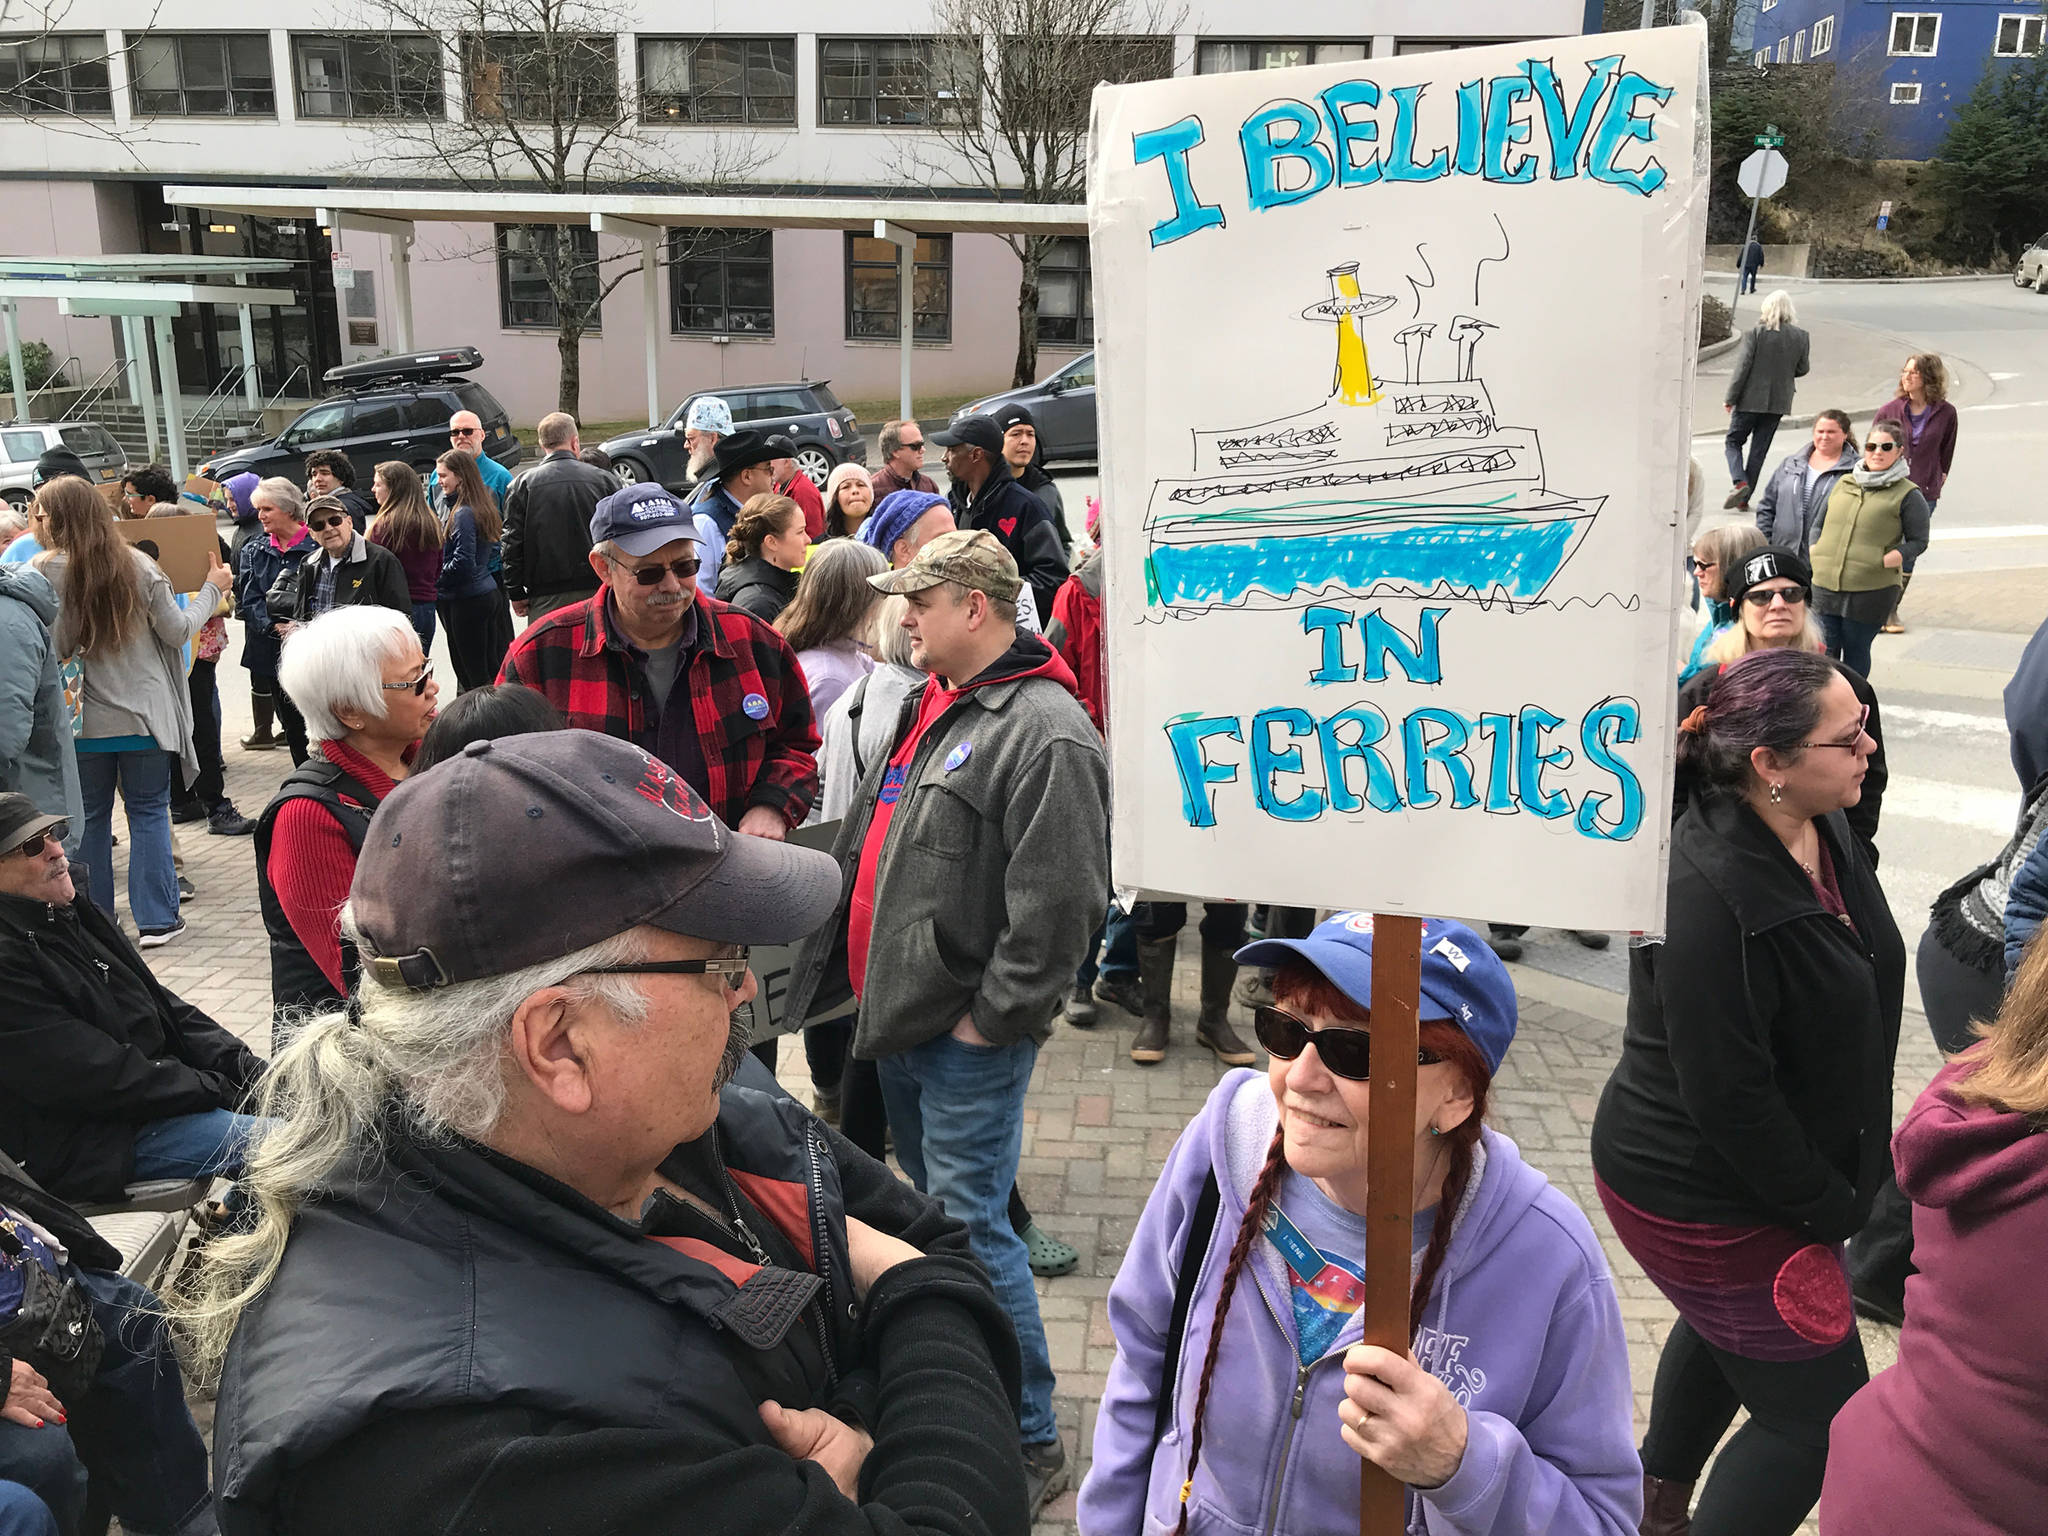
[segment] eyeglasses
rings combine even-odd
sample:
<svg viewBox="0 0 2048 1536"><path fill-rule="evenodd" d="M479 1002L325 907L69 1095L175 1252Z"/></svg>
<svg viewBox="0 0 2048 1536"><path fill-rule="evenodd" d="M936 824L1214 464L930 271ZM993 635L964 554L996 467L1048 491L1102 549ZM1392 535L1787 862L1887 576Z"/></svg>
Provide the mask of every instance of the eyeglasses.
<svg viewBox="0 0 2048 1536"><path fill-rule="evenodd" d="M633 963L593 968L578 974L676 974L717 976L726 993L738 993L742 988L750 965L748 949L742 947L737 956L706 959Z"/></svg>
<svg viewBox="0 0 2048 1536"><path fill-rule="evenodd" d="M477 427L454 428L450 427L449 432L450 438L457 438L482 435L482 429Z"/></svg>
<svg viewBox="0 0 2048 1536"><path fill-rule="evenodd" d="M1695 573L1701 571L1718 568L1719 562L1715 561L1701 560L1689 554L1686 558L1686 571Z"/></svg>
<svg viewBox="0 0 2048 1536"><path fill-rule="evenodd" d="M311 529L316 532L338 527L350 521L346 516L337 515L332 517L310 520L307 525Z"/></svg>
<svg viewBox="0 0 2048 1536"><path fill-rule="evenodd" d="M1870 440L1864 444L1866 451L1875 453L1896 452L1900 446L1897 442L1886 440Z"/></svg>
<svg viewBox="0 0 2048 1536"><path fill-rule="evenodd" d="M1254 1009L1254 1028L1258 1040L1271 1056L1284 1061L1294 1061L1309 1044L1314 1043L1321 1063L1336 1076L1355 1081L1370 1081L1370 1031L1362 1028L1335 1026L1314 1029L1295 1015L1272 1005ZM1417 1065L1440 1064L1444 1058L1428 1050L1418 1049Z"/></svg>
<svg viewBox="0 0 2048 1536"><path fill-rule="evenodd" d="M665 574L673 574L680 580L686 580L695 576L701 568L701 560L692 558L647 566L629 566L607 554L611 563L632 575L638 585L644 588L651 588L659 584Z"/></svg>
<svg viewBox="0 0 2048 1536"><path fill-rule="evenodd" d="M1788 607L1804 606L1809 600L1809 591L1805 588L1796 586L1789 588L1754 589L1744 592L1743 600L1747 605L1760 610L1769 608L1774 602L1781 601Z"/></svg>
<svg viewBox="0 0 2048 1536"><path fill-rule="evenodd" d="M7 851L29 858L39 857L48 844L60 845L68 838L70 830L68 820L60 820Z"/></svg>
<svg viewBox="0 0 2048 1536"><path fill-rule="evenodd" d="M1867 705L1861 709L1857 726L1853 734L1846 740L1815 742L1803 742L1796 744L1799 748L1831 748L1854 750L1859 747L1866 731L1870 710Z"/></svg>
<svg viewBox="0 0 2048 1536"><path fill-rule="evenodd" d="M387 691L410 691L417 697L423 697L426 686L433 676L433 668L430 662L416 678L398 683L380 683L380 689Z"/></svg>

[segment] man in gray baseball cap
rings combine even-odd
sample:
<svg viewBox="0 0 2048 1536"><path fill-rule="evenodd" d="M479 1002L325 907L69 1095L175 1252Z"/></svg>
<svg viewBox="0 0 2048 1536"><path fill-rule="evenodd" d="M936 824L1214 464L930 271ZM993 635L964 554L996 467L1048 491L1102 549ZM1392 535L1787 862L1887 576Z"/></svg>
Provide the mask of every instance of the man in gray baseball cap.
<svg viewBox="0 0 2048 1536"><path fill-rule="evenodd" d="M827 855L733 832L673 768L627 742L572 729L480 741L395 789L370 825L343 921L364 962L352 1005L304 1023L280 1062L282 1113L251 1189L265 1216L247 1240L209 1251L192 1311L198 1364L225 1366L217 1402L216 1497L223 1532L478 1528L513 1536L565 1530L670 1528L679 1509L705 1534L779 1528L1023 1531L1024 1474L1015 1439L1016 1343L960 1224L818 1122L749 1061L735 1010L755 994L746 946L798 939L827 919L840 888Z"/></svg>

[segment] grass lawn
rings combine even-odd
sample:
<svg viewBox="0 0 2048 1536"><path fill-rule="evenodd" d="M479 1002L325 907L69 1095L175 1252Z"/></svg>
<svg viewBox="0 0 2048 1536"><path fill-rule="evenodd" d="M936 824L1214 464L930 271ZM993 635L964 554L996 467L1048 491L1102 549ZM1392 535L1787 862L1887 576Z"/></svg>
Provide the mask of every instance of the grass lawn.
<svg viewBox="0 0 2048 1536"><path fill-rule="evenodd" d="M949 418L959 406L990 391L979 391L974 393L913 395L913 413L915 418L922 420ZM858 400L847 399L842 402L855 413L866 432L877 428L883 423L897 418L901 397L893 394L882 398Z"/></svg>
<svg viewBox="0 0 2048 1536"><path fill-rule="evenodd" d="M635 430L646 430L646 424L636 419L621 421L579 422L579 441L586 447L596 446L613 437ZM529 460L537 460L541 455L534 425L514 425L513 433L521 443Z"/></svg>

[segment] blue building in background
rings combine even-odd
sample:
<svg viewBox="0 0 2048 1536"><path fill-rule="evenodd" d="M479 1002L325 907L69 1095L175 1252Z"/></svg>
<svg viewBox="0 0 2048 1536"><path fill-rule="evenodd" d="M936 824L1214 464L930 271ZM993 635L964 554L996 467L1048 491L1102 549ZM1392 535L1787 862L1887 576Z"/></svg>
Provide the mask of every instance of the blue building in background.
<svg viewBox="0 0 2048 1536"><path fill-rule="evenodd" d="M1758 0L1748 19L1748 51L1757 66L1834 66L1836 109L1876 128L1884 155L1923 160L1937 153L1960 107L1987 70L2009 67L2011 60L2042 50L2044 25L2043 0L1905 0Z"/></svg>

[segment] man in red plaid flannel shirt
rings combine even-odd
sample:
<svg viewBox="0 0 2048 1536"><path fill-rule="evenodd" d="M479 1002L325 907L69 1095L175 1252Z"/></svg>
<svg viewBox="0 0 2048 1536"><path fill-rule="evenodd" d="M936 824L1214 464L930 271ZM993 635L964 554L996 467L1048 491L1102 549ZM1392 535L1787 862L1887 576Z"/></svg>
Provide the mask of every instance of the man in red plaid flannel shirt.
<svg viewBox="0 0 2048 1536"><path fill-rule="evenodd" d="M591 523L591 564L602 586L593 598L555 611L520 634L505 658L499 681L525 685L545 695L570 725L629 740L670 765L739 831L778 840L803 821L818 792L817 734L804 675L789 645L770 627L697 591L698 547L691 513L661 485L640 482L603 499Z"/></svg>

